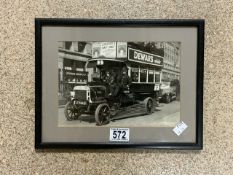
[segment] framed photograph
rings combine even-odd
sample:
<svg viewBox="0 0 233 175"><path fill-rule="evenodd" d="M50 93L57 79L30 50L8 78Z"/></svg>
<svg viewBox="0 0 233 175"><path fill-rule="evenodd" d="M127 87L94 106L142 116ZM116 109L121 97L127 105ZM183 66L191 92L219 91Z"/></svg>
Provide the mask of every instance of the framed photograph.
<svg viewBox="0 0 233 175"><path fill-rule="evenodd" d="M204 20L114 20L64 19L35 19L35 149L49 148L136 148L199 149L203 148L203 80L204 58Z"/></svg>

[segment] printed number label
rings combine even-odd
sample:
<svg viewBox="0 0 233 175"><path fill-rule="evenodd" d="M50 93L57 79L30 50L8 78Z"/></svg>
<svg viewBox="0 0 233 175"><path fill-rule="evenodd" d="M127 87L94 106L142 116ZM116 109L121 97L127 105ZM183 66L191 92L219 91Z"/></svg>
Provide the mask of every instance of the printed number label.
<svg viewBox="0 0 233 175"><path fill-rule="evenodd" d="M123 142L128 142L129 140L129 128L110 128L110 141Z"/></svg>

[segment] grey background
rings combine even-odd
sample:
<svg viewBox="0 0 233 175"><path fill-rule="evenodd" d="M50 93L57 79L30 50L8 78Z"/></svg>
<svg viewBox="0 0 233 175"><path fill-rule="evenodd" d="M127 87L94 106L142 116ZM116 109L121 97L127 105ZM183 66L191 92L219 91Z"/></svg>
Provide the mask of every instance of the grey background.
<svg viewBox="0 0 233 175"><path fill-rule="evenodd" d="M42 90L43 94L42 99L42 107L43 111L42 120L42 142L109 142L109 126L93 127L58 127L58 101L57 92L58 82L57 78L58 60L58 41L177 41L181 42L181 121L183 121L189 126L179 137L174 133L170 127L130 127L130 143L163 142L195 142L196 124L195 102L196 96L196 63L197 29L193 27L183 27L177 28L171 27L143 28L124 28L116 27L118 28L88 27L43 27L42 34L42 68L43 71L42 76Z"/></svg>

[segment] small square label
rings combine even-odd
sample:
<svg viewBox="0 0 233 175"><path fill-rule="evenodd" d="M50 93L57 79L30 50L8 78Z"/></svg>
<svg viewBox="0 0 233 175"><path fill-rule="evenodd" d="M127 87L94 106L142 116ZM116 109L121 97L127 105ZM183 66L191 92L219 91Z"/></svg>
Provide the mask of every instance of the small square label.
<svg viewBox="0 0 233 175"><path fill-rule="evenodd" d="M110 135L109 140L112 142L129 142L129 128L110 128Z"/></svg>
<svg viewBox="0 0 233 175"><path fill-rule="evenodd" d="M188 127L182 120L181 122L177 124L175 128L173 130L178 136L182 134L184 130Z"/></svg>

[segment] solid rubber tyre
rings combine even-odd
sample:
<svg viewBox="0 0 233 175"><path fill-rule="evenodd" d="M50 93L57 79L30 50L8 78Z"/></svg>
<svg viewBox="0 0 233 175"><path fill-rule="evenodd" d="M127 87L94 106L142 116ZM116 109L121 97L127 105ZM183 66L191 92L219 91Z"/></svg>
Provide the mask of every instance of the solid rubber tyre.
<svg viewBox="0 0 233 175"><path fill-rule="evenodd" d="M147 97L147 98L143 100L145 101L143 101L145 106L146 112L146 114L150 114L154 112L155 108L154 101L151 97Z"/></svg>
<svg viewBox="0 0 233 175"><path fill-rule="evenodd" d="M108 105L109 104L104 103L99 105L98 105L95 111L95 118L96 124L100 126L105 124L109 123L110 119L110 109Z"/></svg>
<svg viewBox="0 0 233 175"><path fill-rule="evenodd" d="M69 101L65 106L64 110L65 116L69 122L70 121L73 120L78 119L78 118L80 115L80 113L78 113L77 109L74 108L72 101Z"/></svg>

